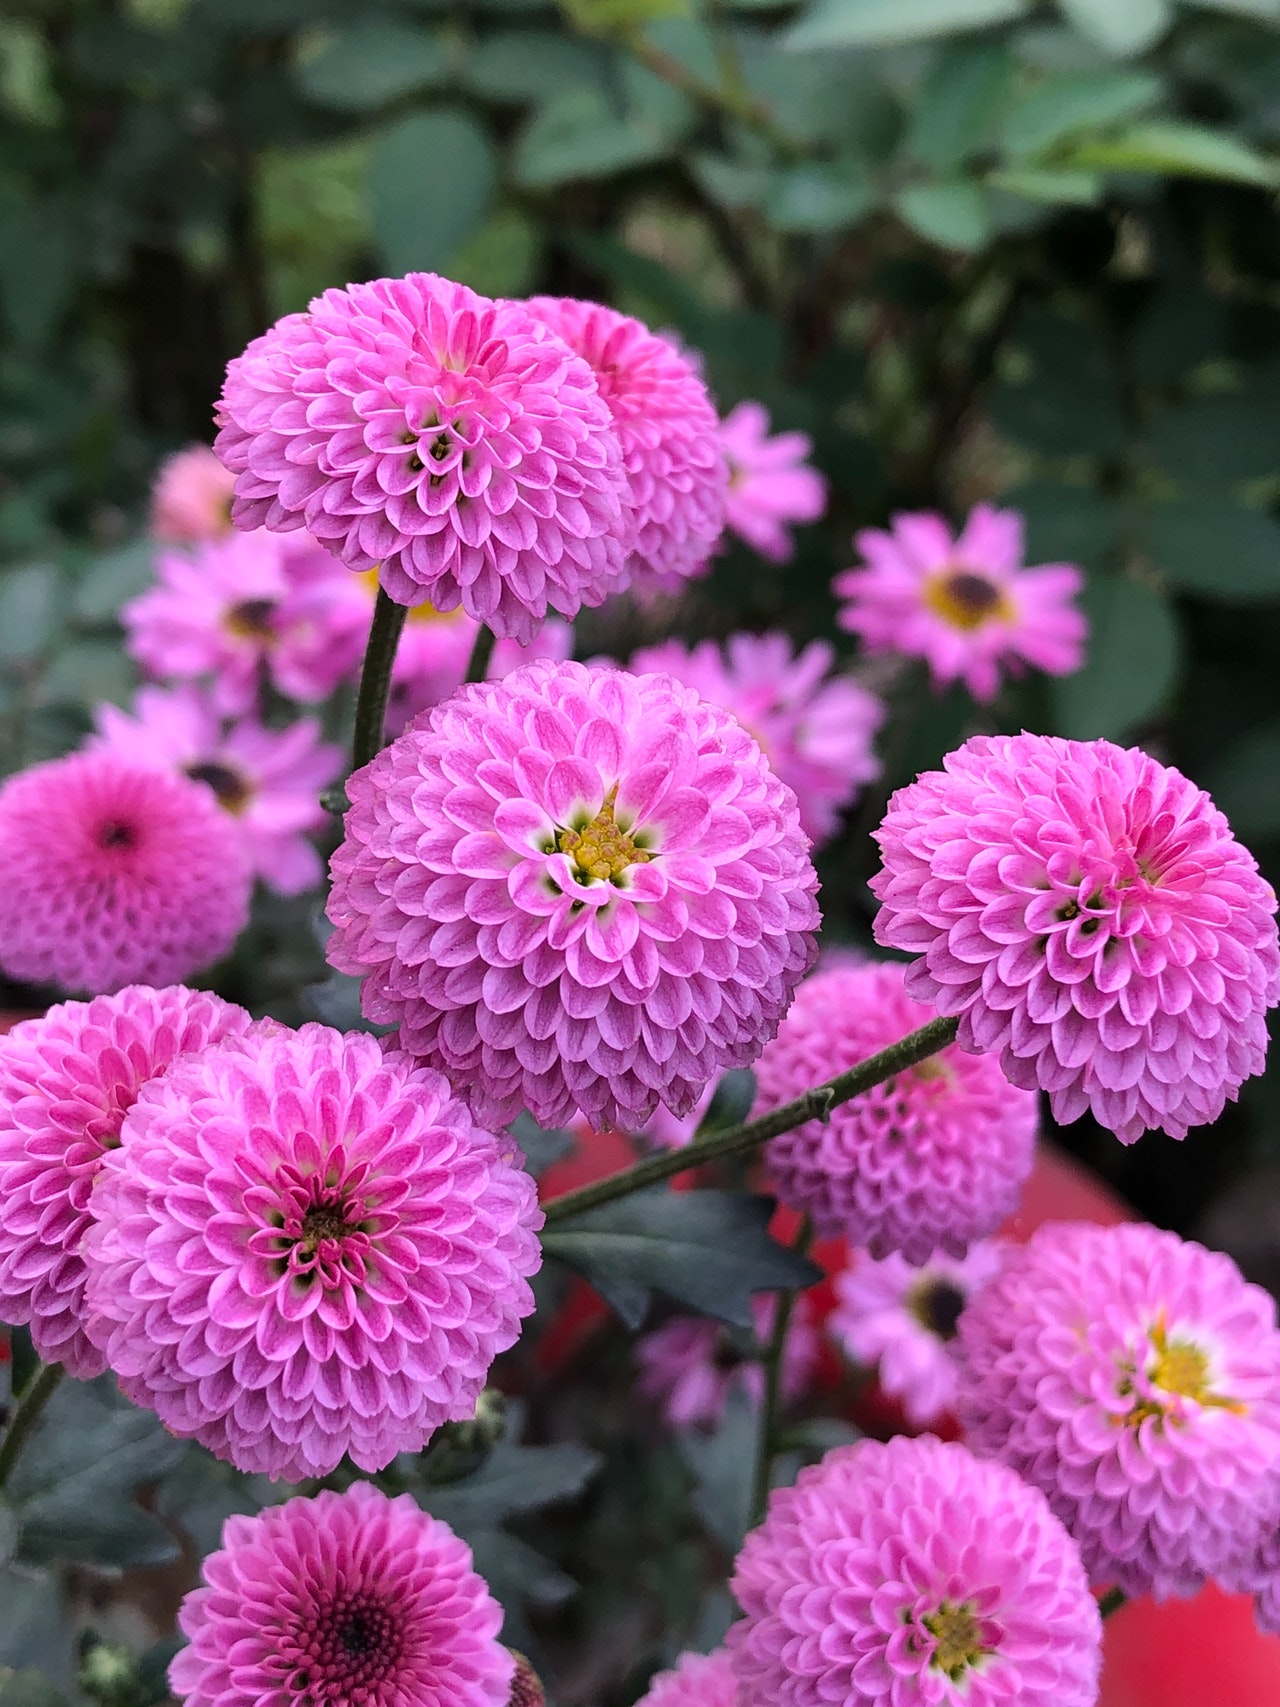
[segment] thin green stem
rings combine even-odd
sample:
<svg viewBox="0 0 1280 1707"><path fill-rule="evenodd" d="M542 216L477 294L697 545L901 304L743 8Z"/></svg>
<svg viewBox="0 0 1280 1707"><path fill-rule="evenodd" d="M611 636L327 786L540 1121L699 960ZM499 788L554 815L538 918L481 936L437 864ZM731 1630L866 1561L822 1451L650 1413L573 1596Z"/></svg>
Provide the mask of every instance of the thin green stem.
<svg viewBox="0 0 1280 1707"><path fill-rule="evenodd" d="M1112 1616L1122 1608L1127 1602L1127 1596L1120 1588L1113 1587L1100 1597L1098 1604L1101 1616L1104 1621Z"/></svg>
<svg viewBox="0 0 1280 1707"><path fill-rule="evenodd" d="M779 1414L781 1407L785 1344L798 1296L796 1290L777 1293L774 1324L761 1361L765 1379L765 1389L761 1415L751 1520L754 1525L763 1519L771 1489L773 1463L777 1447ZM813 1235L811 1222L806 1214L791 1247L799 1254L806 1255Z"/></svg>
<svg viewBox="0 0 1280 1707"><path fill-rule="evenodd" d="M464 681L468 683L478 683L485 679L491 662L495 644L495 634L487 624L482 624L478 630L469 660Z"/></svg>
<svg viewBox="0 0 1280 1707"><path fill-rule="evenodd" d="M46 1404L64 1374L61 1364L41 1365L24 1387L17 1399L6 1430L0 1442L0 1488L4 1485L17 1462L23 1448Z"/></svg>
<svg viewBox="0 0 1280 1707"><path fill-rule="evenodd" d="M352 755L353 769L359 769L375 757L384 744L387 703L397 648L408 613L407 607L396 604L380 586L378 591L364 659L355 712Z"/></svg>
<svg viewBox="0 0 1280 1707"><path fill-rule="evenodd" d="M614 1175L550 1200L543 1206L547 1223L574 1216L715 1160L746 1153L765 1142L814 1118L825 1119L837 1106L882 1083L941 1050L954 1040L959 1022L955 1017L937 1017L905 1038L769 1114L711 1134L681 1149L657 1153Z"/></svg>

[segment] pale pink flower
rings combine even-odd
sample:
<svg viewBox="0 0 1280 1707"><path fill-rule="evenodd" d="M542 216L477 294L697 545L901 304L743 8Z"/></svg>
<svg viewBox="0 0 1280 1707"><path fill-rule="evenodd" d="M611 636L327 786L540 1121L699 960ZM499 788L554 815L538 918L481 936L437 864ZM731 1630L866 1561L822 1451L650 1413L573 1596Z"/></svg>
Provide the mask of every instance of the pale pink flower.
<svg viewBox="0 0 1280 1707"><path fill-rule="evenodd" d="M807 434L792 431L769 436L770 414L758 401L744 401L733 408L720 424L721 443L728 459L727 523L751 548L770 561L781 563L791 558L795 550L788 524L814 522L822 517L826 504L826 483L822 475L806 464L813 446Z"/></svg>
<svg viewBox="0 0 1280 1707"><path fill-rule="evenodd" d="M770 1339L776 1316L776 1295L757 1295L752 1301L754 1338L703 1317L675 1316L637 1340L633 1349L638 1367L637 1390L656 1404L672 1428L717 1428L733 1392L740 1389L757 1409L764 1397L764 1372L756 1354ZM788 1404L802 1398L812 1380L819 1353L819 1343L807 1298L797 1298L785 1337L781 1370L781 1396Z"/></svg>
<svg viewBox="0 0 1280 1707"><path fill-rule="evenodd" d="M673 1669L656 1675L636 1707L736 1707L736 1684L727 1650L722 1648L708 1655L689 1653L681 1655Z"/></svg>
<svg viewBox="0 0 1280 1707"><path fill-rule="evenodd" d="M151 534L162 544L189 546L224 537L231 531L231 504L234 476L207 445L195 444L169 457L158 469L151 497Z"/></svg>

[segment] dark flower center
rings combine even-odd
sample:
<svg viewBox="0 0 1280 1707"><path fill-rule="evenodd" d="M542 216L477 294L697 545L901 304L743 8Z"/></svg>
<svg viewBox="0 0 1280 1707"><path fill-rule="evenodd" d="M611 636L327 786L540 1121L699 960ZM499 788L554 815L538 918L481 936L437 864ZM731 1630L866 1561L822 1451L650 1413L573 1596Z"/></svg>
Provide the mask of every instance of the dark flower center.
<svg viewBox="0 0 1280 1707"><path fill-rule="evenodd" d="M302 1217L301 1240L309 1252L313 1252L324 1240L340 1240L353 1231L346 1212L346 1205L341 1202L317 1203Z"/></svg>
<svg viewBox="0 0 1280 1707"><path fill-rule="evenodd" d="M239 638L269 641L275 638L273 623L276 607L275 601L268 599L253 599L238 603L228 610L225 617L225 625L229 632Z"/></svg>
<svg viewBox="0 0 1280 1707"><path fill-rule="evenodd" d="M252 791L243 776L228 766L214 762L191 764L186 767L186 775L193 780L204 783L212 789L220 805L229 812L238 813L247 804Z"/></svg>
<svg viewBox="0 0 1280 1707"><path fill-rule="evenodd" d="M924 601L928 607L952 626L965 631L972 631L994 616L1011 614L1006 596L1000 585L986 576L967 569L953 569L930 577L924 589Z"/></svg>
<svg viewBox="0 0 1280 1707"><path fill-rule="evenodd" d="M967 1301L964 1292L952 1283L944 1280L931 1280L916 1288L910 1300L910 1309L920 1323L931 1333L944 1342L956 1338L959 1318Z"/></svg>
<svg viewBox="0 0 1280 1707"><path fill-rule="evenodd" d="M135 826L120 820L111 819L106 821L100 825L97 834L98 845L103 849L126 850L135 848L139 842Z"/></svg>
<svg viewBox="0 0 1280 1707"><path fill-rule="evenodd" d="M383 1686L395 1683L394 1673L403 1660L403 1642L400 1629L388 1606L366 1596L352 1596L317 1614L310 1627L284 1639L281 1656L289 1668L293 1697L314 1707L350 1707L382 1698Z"/></svg>

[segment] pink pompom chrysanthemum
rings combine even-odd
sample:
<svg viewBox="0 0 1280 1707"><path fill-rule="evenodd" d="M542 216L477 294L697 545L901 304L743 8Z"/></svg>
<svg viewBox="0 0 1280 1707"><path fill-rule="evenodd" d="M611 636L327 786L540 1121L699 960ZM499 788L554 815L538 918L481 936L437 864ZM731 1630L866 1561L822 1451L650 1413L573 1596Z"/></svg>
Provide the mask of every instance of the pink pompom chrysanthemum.
<svg viewBox="0 0 1280 1707"><path fill-rule="evenodd" d="M803 829L817 845L830 838L838 828L840 813L855 800L862 786L881 772L871 744L885 716L882 702L847 676L828 677L835 655L826 641L813 641L796 655L786 634L775 632L759 636L743 633L730 636L723 649L707 639L690 648L675 639L634 653L628 668L635 672L665 672L695 688L703 697L733 713L760 744L776 773L797 795Z"/></svg>
<svg viewBox="0 0 1280 1707"><path fill-rule="evenodd" d="M169 457L158 470L151 497L151 532L155 539L164 544L188 546L223 537L232 531L231 506L234 477L209 446L197 443Z"/></svg>
<svg viewBox="0 0 1280 1707"><path fill-rule="evenodd" d="M181 774L207 787L235 824L253 871L280 894L293 896L319 884L324 868L310 835L324 826L326 818L319 796L343 765L341 749L321 740L318 721L303 718L282 729L271 729L252 717L225 726L206 692L188 683L171 690L143 687L136 696L132 715L106 703L95 714L98 734L89 746Z"/></svg>
<svg viewBox="0 0 1280 1707"><path fill-rule="evenodd" d="M814 953L816 881L793 798L737 721L673 679L568 663L533 663L497 683L469 685L426 714L350 780L344 842L333 857L328 956L336 968L363 977L362 1003L369 1019L399 1026L402 1046L446 1073L482 1119L506 1123L525 1107L544 1126L569 1124L580 1112L596 1127L638 1128L660 1102L684 1115L723 1068L748 1064L774 1031Z"/></svg>
<svg viewBox="0 0 1280 1707"><path fill-rule="evenodd" d="M637 320L597 303L567 298L536 297L529 302L528 309L589 364L611 414L626 474L625 516L631 584L639 594L678 590L686 579L704 573L725 526L728 467L720 440L718 415L696 366L667 338L651 332Z"/></svg>
<svg viewBox="0 0 1280 1707"><path fill-rule="evenodd" d="M738 1707L1061 1707L1092 1707L1097 1700L1102 1624L1075 1546L1040 1494L1002 1465L981 1462L959 1445L899 1437L885 1444L869 1441L835 1449L820 1464L801 1470L796 1485L773 1492L764 1522L744 1541L731 1586L747 1617L728 1632L727 1643L739 1688Z"/></svg>
<svg viewBox="0 0 1280 1707"><path fill-rule="evenodd" d="M173 1434L197 1439L241 1469L294 1479L329 1473L347 1453L363 1470L380 1471L400 1451L418 1451L442 1422L470 1418L493 1357L513 1344L534 1300L527 1280L539 1267L541 1214L513 1143L478 1128L439 1075L381 1047L373 1037L308 1024L299 1031L229 1040L179 1064L140 1095L99 1178L85 1254L89 1269L90 1331L130 1398L154 1409Z"/></svg>
<svg viewBox="0 0 1280 1707"><path fill-rule="evenodd" d="M743 1344L740 1332L703 1317L675 1316L636 1341L634 1351L639 1370L637 1389L658 1406L673 1428L716 1428L723 1418L731 1393L738 1388L757 1409L764 1396L764 1371L758 1359L758 1347L768 1343L775 1322L776 1296L756 1296L752 1302L756 1342ZM792 1312L783 1346L780 1391L783 1400L793 1402L804 1394L814 1374L820 1348L807 1300L801 1295Z"/></svg>
<svg viewBox="0 0 1280 1707"><path fill-rule="evenodd" d="M178 1056L249 1029L248 1012L211 994L176 986L158 990L133 985L114 995L54 1006L44 1016L21 1023L0 1041L0 1321L27 1324L38 1355L82 1379L102 1373L107 1363L83 1332L85 1271L79 1248L92 1216L91 1193L106 1152L119 1145L122 1122L145 1084L165 1071Z"/></svg>
<svg viewBox="0 0 1280 1707"><path fill-rule="evenodd" d="M1086 618L1073 602L1085 585L1080 569L1067 563L1023 568L1023 519L1018 513L977 504L959 537L954 539L943 518L931 513L896 515L891 530L863 529L855 537L866 566L841 572L833 582L834 593L848 601L838 613L839 626L860 636L869 654L899 653L926 660L938 688L962 679L975 698L985 702L995 698L1004 671L1017 676L1029 665L1054 675L1070 675L1082 666L1087 629Z"/></svg>
<svg viewBox="0 0 1280 1707"><path fill-rule="evenodd" d="M392 1499L371 1484L359 1481L340 1494L328 1490L226 1520L221 1547L203 1562L204 1585L187 1594L177 1619L188 1643L170 1663L172 1691L190 1707L253 1707L318 1704L328 1707L508 1707L516 1662L498 1640L504 1614L473 1567L471 1551L445 1523L423 1511L407 1493Z"/></svg>
<svg viewBox="0 0 1280 1707"><path fill-rule="evenodd" d="M879 943L919 955L906 974L911 994L960 1019L959 1042L964 1050L996 1053L1016 1084L1047 1090L1057 1121L1068 1124L1087 1110L1127 1144L1155 1126L1176 1137L1217 1117L1245 1079L1263 1070L1267 1037L1264 1014L1280 997L1275 894L1208 796L1180 773L1135 749L1025 734L974 738L893 797L878 833L883 868L870 885L882 904L874 929Z"/></svg>
<svg viewBox="0 0 1280 1707"><path fill-rule="evenodd" d="M826 503L826 484L822 475L805 463L813 447L806 433L788 432L770 436L768 411L757 401L744 401L731 410L721 423L720 437L728 462L727 525L761 556L778 564L791 558L795 550L788 524L814 522L822 517Z"/></svg>
<svg viewBox="0 0 1280 1707"><path fill-rule="evenodd" d="M999 1271L1004 1246L1000 1240L979 1240L961 1260L939 1252L917 1267L896 1253L878 1261L858 1252L834 1282L836 1303L825 1324L833 1339L855 1363L876 1367L881 1390L900 1404L907 1421L915 1428L929 1428L954 1414L957 1382L955 1346L959 1317L970 1297Z"/></svg>
<svg viewBox="0 0 1280 1707"><path fill-rule="evenodd" d="M1230 1258L1144 1224L1052 1223L1038 1230L1024 1249L1009 1255L999 1275L969 1303L960 1320L958 1413L974 1450L999 1458L1040 1489L1077 1541L1094 1584L1117 1584L1126 1594L1189 1594L1252 1554L1265 1525L1280 1518L1280 1338L1271 1296L1245 1282Z"/></svg>
<svg viewBox="0 0 1280 1707"><path fill-rule="evenodd" d="M1010 1084L995 1060L963 1054L954 1044L889 1080L770 1142L765 1152L769 1172L783 1201L810 1214L820 1235L843 1238L881 1258L897 1250L912 1263L923 1263L939 1248L960 1257L974 1241L991 1233L1016 1206L1022 1183L1031 1171L1038 1119L1036 1095ZM802 985L778 1033L757 1062L756 1116L766 1114L905 1037L936 1016L906 993L900 962L821 969Z"/></svg>
<svg viewBox="0 0 1280 1707"><path fill-rule="evenodd" d="M0 792L0 969L15 980L54 984L71 992L109 993L131 983L173 984L207 967L230 950L248 917L251 873L235 827L202 785L110 753L83 753L38 765L9 778Z"/></svg>
<svg viewBox="0 0 1280 1707"><path fill-rule="evenodd" d="M636 1707L736 1707L736 1682L727 1650L720 1649L708 1655L688 1653L681 1655L673 1669L657 1674L652 1681Z"/></svg>
<svg viewBox="0 0 1280 1707"><path fill-rule="evenodd" d="M528 641L551 608L570 618L625 584L624 474L611 418L589 366L519 303L494 302L432 273L329 289L304 312L286 316L230 364L218 411L217 451L237 475L233 514L240 527L286 531L306 526L354 571L375 568L390 597L408 606L427 598L442 612L461 606L499 635Z"/></svg>

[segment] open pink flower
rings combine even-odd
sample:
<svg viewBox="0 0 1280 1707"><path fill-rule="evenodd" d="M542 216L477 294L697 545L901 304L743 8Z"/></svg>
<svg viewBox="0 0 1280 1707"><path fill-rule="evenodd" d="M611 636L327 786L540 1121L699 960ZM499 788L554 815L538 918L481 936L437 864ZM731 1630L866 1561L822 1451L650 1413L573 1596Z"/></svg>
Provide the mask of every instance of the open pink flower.
<svg viewBox="0 0 1280 1707"><path fill-rule="evenodd" d="M813 447L807 435L796 431L769 436L770 417L762 404L744 400L721 421L720 437L728 462L727 525L764 558L781 563L794 554L794 544L787 524L813 522L822 516L826 503L826 484L822 476L805 462Z"/></svg>
<svg viewBox="0 0 1280 1707"><path fill-rule="evenodd" d="M234 477L207 445L196 444L167 458L157 473L151 500L151 532L158 541L168 545L189 546L226 536L231 530L231 503Z"/></svg>
<svg viewBox="0 0 1280 1707"><path fill-rule="evenodd" d="M736 1684L727 1650L720 1649L708 1655L689 1653L681 1655L673 1668L654 1677L637 1707L735 1707L737 1699Z"/></svg>
<svg viewBox="0 0 1280 1707"><path fill-rule="evenodd" d="M739 1388L758 1409L764 1394L764 1371L754 1353L758 1345L767 1343L775 1322L777 1295L760 1295L752 1300L755 1344L742 1344L741 1332L703 1317L675 1316L637 1340L634 1350L639 1370L637 1389L658 1405L672 1428L715 1428L722 1421L731 1392ZM796 1301L785 1339L781 1372L781 1395L790 1403L804 1395L817 1363L819 1344L807 1299L802 1296Z"/></svg>

